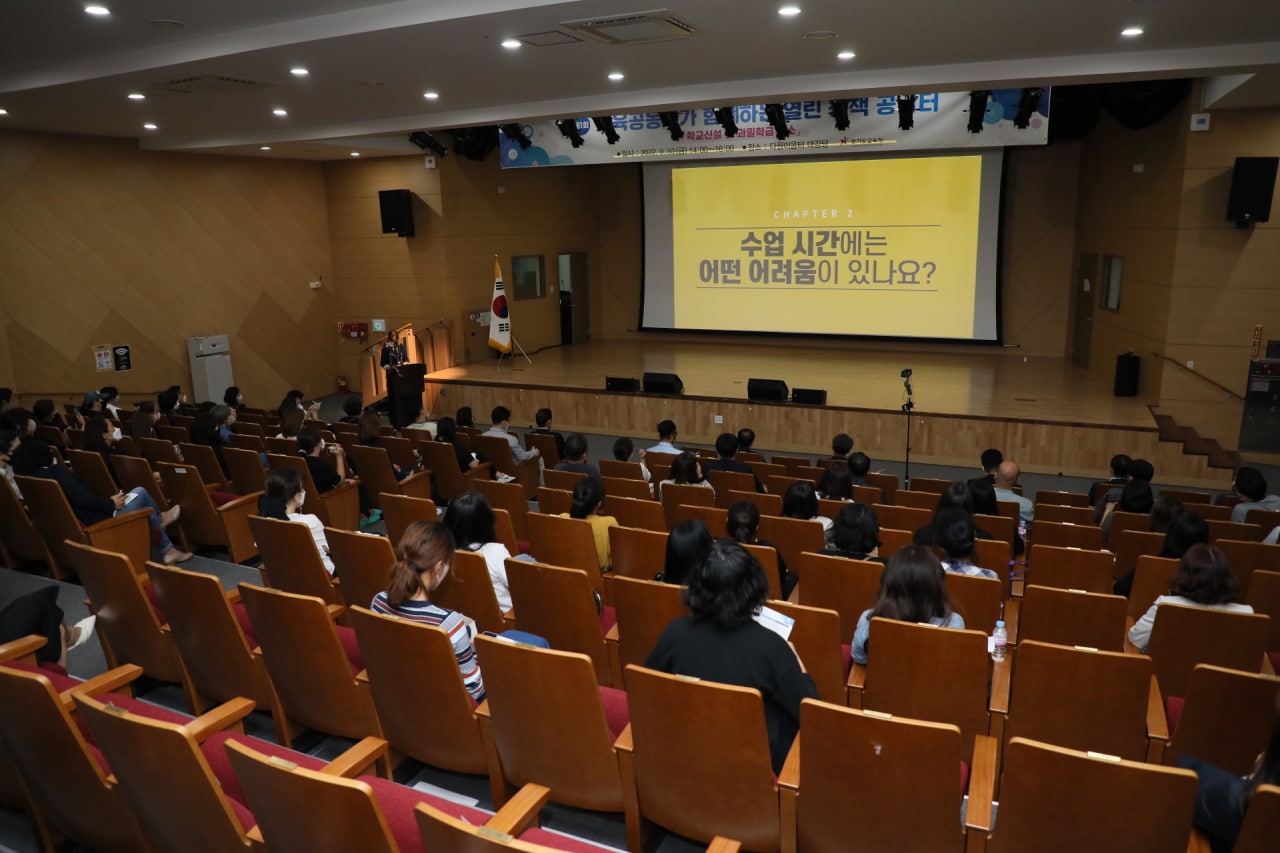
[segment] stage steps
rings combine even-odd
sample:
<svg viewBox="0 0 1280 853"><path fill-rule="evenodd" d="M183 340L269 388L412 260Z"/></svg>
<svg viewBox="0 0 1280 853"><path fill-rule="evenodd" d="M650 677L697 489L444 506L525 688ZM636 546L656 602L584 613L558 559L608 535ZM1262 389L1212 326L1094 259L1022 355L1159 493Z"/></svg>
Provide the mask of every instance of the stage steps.
<svg viewBox="0 0 1280 853"><path fill-rule="evenodd" d="M1183 455L1204 456L1206 468L1235 470L1248 463L1238 451L1224 449L1217 440L1200 436L1195 427L1180 425L1173 416L1157 412L1155 406L1148 406L1156 423L1160 440L1167 442L1181 442Z"/></svg>

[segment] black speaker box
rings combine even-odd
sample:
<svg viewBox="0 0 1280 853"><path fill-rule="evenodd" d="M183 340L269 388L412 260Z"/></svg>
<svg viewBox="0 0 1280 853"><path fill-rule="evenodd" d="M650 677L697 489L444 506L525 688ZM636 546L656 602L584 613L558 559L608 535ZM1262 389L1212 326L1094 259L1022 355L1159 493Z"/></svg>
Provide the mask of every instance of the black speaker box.
<svg viewBox="0 0 1280 853"><path fill-rule="evenodd" d="M379 198L382 229L382 234L395 233L402 237L415 236L415 230L412 212L412 193L409 189L379 190Z"/></svg>
<svg viewBox="0 0 1280 853"><path fill-rule="evenodd" d="M646 372L643 376L643 390L648 393L669 394L681 393L684 389L682 381L675 373L664 373Z"/></svg>
<svg viewBox="0 0 1280 853"><path fill-rule="evenodd" d="M824 389L809 389L795 388L792 392L792 402L805 405L826 405L827 401L827 391Z"/></svg>
<svg viewBox="0 0 1280 853"><path fill-rule="evenodd" d="M1239 228L1246 228L1256 222L1268 222L1274 193L1280 157L1238 157L1235 162L1227 211L1225 219L1235 222Z"/></svg>
<svg viewBox="0 0 1280 853"><path fill-rule="evenodd" d="M787 384L783 381L774 379L768 379L750 378L748 382L748 399L755 401L762 401L783 402L787 400L789 393Z"/></svg>
<svg viewBox="0 0 1280 853"><path fill-rule="evenodd" d="M617 392L638 392L640 389L640 381L633 377L606 377L606 390Z"/></svg>
<svg viewBox="0 0 1280 853"><path fill-rule="evenodd" d="M1140 357L1132 353L1128 353L1117 356L1114 383L1114 397L1130 397L1137 396L1139 392Z"/></svg>

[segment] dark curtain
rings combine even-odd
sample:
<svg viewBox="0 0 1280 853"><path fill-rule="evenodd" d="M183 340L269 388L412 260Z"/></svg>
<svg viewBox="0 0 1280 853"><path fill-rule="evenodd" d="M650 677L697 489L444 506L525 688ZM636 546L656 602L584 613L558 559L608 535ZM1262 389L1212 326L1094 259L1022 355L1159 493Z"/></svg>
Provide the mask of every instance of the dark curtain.
<svg viewBox="0 0 1280 853"><path fill-rule="evenodd" d="M1073 86L1056 86L1052 88L1049 136L1049 142L1074 140L1087 135L1096 125L1101 111L1105 110L1124 127L1133 130L1147 127L1161 120L1181 102L1190 91L1191 83L1190 79L1177 79Z"/></svg>

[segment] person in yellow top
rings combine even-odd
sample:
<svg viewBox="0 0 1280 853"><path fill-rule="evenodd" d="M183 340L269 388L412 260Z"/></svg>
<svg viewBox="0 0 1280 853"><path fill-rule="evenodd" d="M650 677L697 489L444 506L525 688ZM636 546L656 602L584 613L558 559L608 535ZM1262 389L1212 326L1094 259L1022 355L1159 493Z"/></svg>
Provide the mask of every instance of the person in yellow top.
<svg viewBox="0 0 1280 853"><path fill-rule="evenodd" d="M599 480L588 476L578 481L573 490L573 500L570 512L560 516L586 520L591 526L595 543L600 571L605 572L611 570L611 557L608 529L619 525L615 517L600 514L605 494L603 486Z"/></svg>

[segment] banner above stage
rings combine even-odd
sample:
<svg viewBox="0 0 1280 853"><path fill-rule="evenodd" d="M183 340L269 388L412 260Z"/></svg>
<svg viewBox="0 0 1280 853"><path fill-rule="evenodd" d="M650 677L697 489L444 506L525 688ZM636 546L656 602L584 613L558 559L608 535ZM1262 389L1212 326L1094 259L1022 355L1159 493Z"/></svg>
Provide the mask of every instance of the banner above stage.
<svg viewBox="0 0 1280 853"><path fill-rule="evenodd" d="M849 100L849 128L837 132L826 99L783 103L790 137L778 141L762 104L733 107L737 135L729 138L710 107L677 111L684 137L674 142L656 113L610 116L620 141L610 146L589 117L574 120L584 143L576 149L552 120L519 125L531 142L527 149L500 133L502 168L599 164L624 161L712 159L771 156L832 156L930 149L966 149L1047 144L1050 89L1046 87L1026 130L1013 126L1023 89L993 90L984 115L982 133L968 132L970 92L914 95L914 128L900 131L895 96L853 98Z"/></svg>

